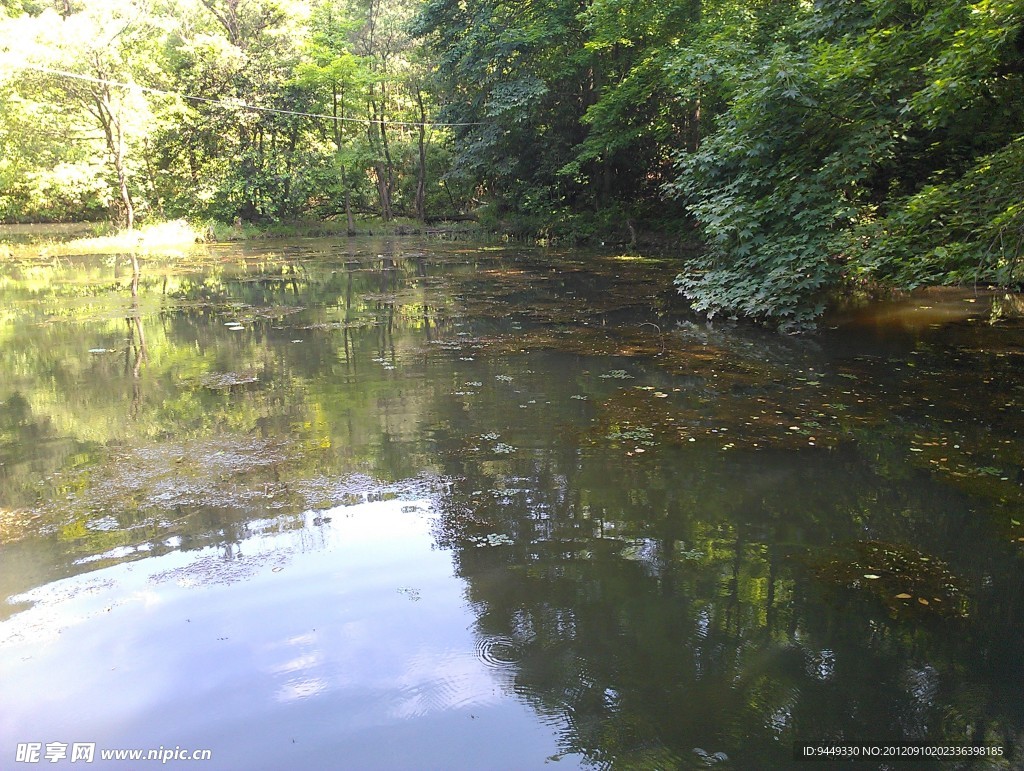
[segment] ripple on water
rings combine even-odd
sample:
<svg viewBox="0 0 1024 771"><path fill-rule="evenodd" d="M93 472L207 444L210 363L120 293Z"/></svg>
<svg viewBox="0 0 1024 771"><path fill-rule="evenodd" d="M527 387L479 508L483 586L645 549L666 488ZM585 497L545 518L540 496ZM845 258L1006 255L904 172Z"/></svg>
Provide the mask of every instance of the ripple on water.
<svg viewBox="0 0 1024 771"><path fill-rule="evenodd" d="M493 705L499 703L505 698L503 690L486 669L481 668L478 658L466 651L452 650L444 652L425 651L411 660L401 679L402 683L391 696L392 703L389 711L393 716L403 719L417 718L433 713Z"/></svg>
<svg viewBox="0 0 1024 771"><path fill-rule="evenodd" d="M491 669L503 669L515 667L521 660L521 652L519 647L513 639L506 636L497 635L479 639L476 648L478 659Z"/></svg>

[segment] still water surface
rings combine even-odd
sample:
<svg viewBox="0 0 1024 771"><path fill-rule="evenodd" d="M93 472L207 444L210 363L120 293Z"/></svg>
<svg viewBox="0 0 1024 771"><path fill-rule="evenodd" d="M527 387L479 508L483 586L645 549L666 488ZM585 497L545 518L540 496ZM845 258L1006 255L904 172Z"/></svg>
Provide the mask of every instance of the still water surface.
<svg viewBox="0 0 1024 771"><path fill-rule="evenodd" d="M1024 724L1024 438L1024 331L1015 297L967 292L935 292L834 315L820 335L786 337L737 325L694 323L674 304L670 264L600 255L412 241L298 241L213 247L174 257L142 256L138 276L126 256L26 257L0 267L0 665L0 768L15 766L18 743L94 743L101 748L211 749L213 761L167 765L233 769L777 768L790 766L794 741L901 739L999 744L1010 757L971 767L1013 767Z"/></svg>

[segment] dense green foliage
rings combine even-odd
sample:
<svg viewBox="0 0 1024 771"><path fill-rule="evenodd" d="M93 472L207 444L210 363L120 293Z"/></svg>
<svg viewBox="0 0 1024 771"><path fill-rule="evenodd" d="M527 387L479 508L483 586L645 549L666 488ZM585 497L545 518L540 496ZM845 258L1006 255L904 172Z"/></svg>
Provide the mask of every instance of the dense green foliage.
<svg viewBox="0 0 1024 771"><path fill-rule="evenodd" d="M433 102L422 86L426 61L405 29L415 4L398 0L320 0L310 3L281 0L118 0L106 3L5 3L0 14L0 90L4 96L0 113L0 218L11 221L95 218L109 212L130 227L136 218L188 216L197 219L258 221L335 216L354 209L384 216L419 215L456 208L454 197L439 184L446 151L436 128L412 125L429 119Z"/></svg>
<svg viewBox="0 0 1024 771"><path fill-rule="evenodd" d="M818 0L673 0L656 4L638 0L330 0L122 0L98 5L5 0L1 10L0 219L94 218L112 210L123 223L151 216L257 221L342 216L358 211L419 217L473 212L496 229L531 236L637 242L637 232L659 230L702 245L677 278L678 287L698 311L742 315L789 327L814 320L837 281L885 281L904 285L977 281L1021 284L1024 214L1024 0Z"/></svg>
<svg viewBox="0 0 1024 771"><path fill-rule="evenodd" d="M447 121L466 124L454 131L455 162L451 174L484 190L498 220L517 220L535 228L569 223L577 233L593 224L625 230L626 219L637 216L666 220L683 216L682 207L666 204L659 191L662 184L672 178L672 149L686 145L694 135L688 100L680 96L665 69L665 48L697 11L684 3L652 7L648 2L598 0L587 5L563 0L525 4L500 0L428 0L419 17L416 31L425 36L438 59L438 81Z"/></svg>
<svg viewBox="0 0 1024 771"><path fill-rule="evenodd" d="M708 312L736 309L751 316L798 322L819 313L821 292L840 274L892 278L907 286L927 281L1020 280L1015 271L1023 234L1020 137L1024 131L1024 52L1021 47L1022 4L906 3L883 1L852 8L840 2L794 12L776 41L755 66L742 71L717 131L694 153L679 153L680 177L668 188L689 201L708 238L709 251L701 262L678 279L682 291Z"/></svg>
<svg viewBox="0 0 1024 771"><path fill-rule="evenodd" d="M447 118L480 124L454 134L455 169L488 191L498 210L562 220L592 207L616 217L623 233L631 216L665 227L666 220L688 220L699 228L705 247L676 282L698 311L739 314L788 326L804 323L820 313L828 290L842 277L892 280L904 285L978 280L1020 283L1019 263L1024 235L1024 143L1024 3L950 0L874 0L859 4L711 0L654 4L623 0L596 0L583 6L563 0L524 4L493 0L427 0L419 24L438 55Z"/></svg>

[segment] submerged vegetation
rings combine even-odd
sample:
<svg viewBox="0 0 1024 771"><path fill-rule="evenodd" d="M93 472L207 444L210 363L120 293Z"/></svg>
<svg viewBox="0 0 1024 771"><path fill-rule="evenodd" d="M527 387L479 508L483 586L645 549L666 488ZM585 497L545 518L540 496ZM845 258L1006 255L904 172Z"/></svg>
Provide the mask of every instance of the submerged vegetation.
<svg viewBox="0 0 1024 771"><path fill-rule="evenodd" d="M695 310L795 327L817 320L836 284L1021 283L1024 225L1024 0L874 0L859 4L713 0L549 2L527 8L510 0L253 0L244 4L214 0L116 1L84 4L7 0L0 5L0 219L9 222L111 219L123 226L186 218L202 235L233 239L301 220L315 233L352 233L360 216L378 217L385 227L422 231L438 220L477 220L484 229L551 243L589 240L631 245L656 244L678 259L675 282Z"/></svg>

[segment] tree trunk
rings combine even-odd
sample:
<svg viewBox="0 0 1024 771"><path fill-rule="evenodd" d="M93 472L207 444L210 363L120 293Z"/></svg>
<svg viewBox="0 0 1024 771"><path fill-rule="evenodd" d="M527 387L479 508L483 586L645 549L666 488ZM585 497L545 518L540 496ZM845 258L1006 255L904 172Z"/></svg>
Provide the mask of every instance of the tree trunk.
<svg viewBox="0 0 1024 771"><path fill-rule="evenodd" d="M125 171L123 167L123 159L119 159L116 163L119 182L120 194L125 213L125 221L127 230L132 231L134 227L135 213L133 204L127 182Z"/></svg>
<svg viewBox="0 0 1024 771"><path fill-rule="evenodd" d="M344 206L346 218L347 235L352 236L356 235L353 212L351 206L351 195L346 180L346 172L344 164L341 168L342 180L344 191Z"/></svg>
<svg viewBox="0 0 1024 771"><path fill-rule="evenodd" d="M390 143L388 137L384 115L384 98L382 93L382 98L380 118L380 132L385 161L385 166L389 203L395 188L395 180L394 165L390 150Z"/></svg>
<svg viewBox="0 0 1024 771"><path fill-rule="evenodd" d="M415 204L417 217L420 222L426 222L426 206L425 201L426 191L426 115L423 94L418 86L416 92L416 100L419 110L420 122L418 136L419 161Z"/></svg>
<svg viewBox="0 0 1024 771"><path fill-rule="evenodd" d="M374 140L379 139L381 149L383 156L383 162L378 160L374 165L380 202L382 217L386 222L391 220L393 216L391 199L393 186L393 168L385 123L376 101L371 99L370 108L372 122L368 129L371 146L376 144Z"/></svg>
<svg viewBox="0 0 1024 771"><path fill-rule="evenodd" d="M377 178L377 185L382 217L385 222L389 222L393 216L390 192L387 182L386 170L383 163L377 162L374 166L374 171Z"/></svg>
<svg viewBox="0 0 1024 771"><path fill-rule="evenodd" d="M373 166L377 187L382 217L386 223L392 219L391 199L386 166L378 159ZM379 138L383 133L383 124L378 118L377 103L370 99L369 106L371 121L367 126L367 135L371 147L377 148Z"/></svg>
<svg viewBox="0 0 1024 771"><path fill-rule="evenodd" d="M128 230L134 230L135 211L128 184L127 171L125 167L125 157L126 153L122 126L111 105L109 88L104 86L92 93L96 114L102 126L107 146L118 182L119 192L125 224Z"/></svg>
<svg viewBox="0 0 1024 771"><path fill-rule="evenodd" d="M344 109L344 89L339 93L336 81L332 86L332 112L334 119L332 127L332 131L337 154L340 159L344 141L344 129L341 121L339 121L339 104L342 112L342 120L345 116ZM347 172L345 163L339 163L341 180L344 198L344 207L346 218L347 236L355 236L355 227L354 218L351 206L351 193L347 181Z"/></svg>

